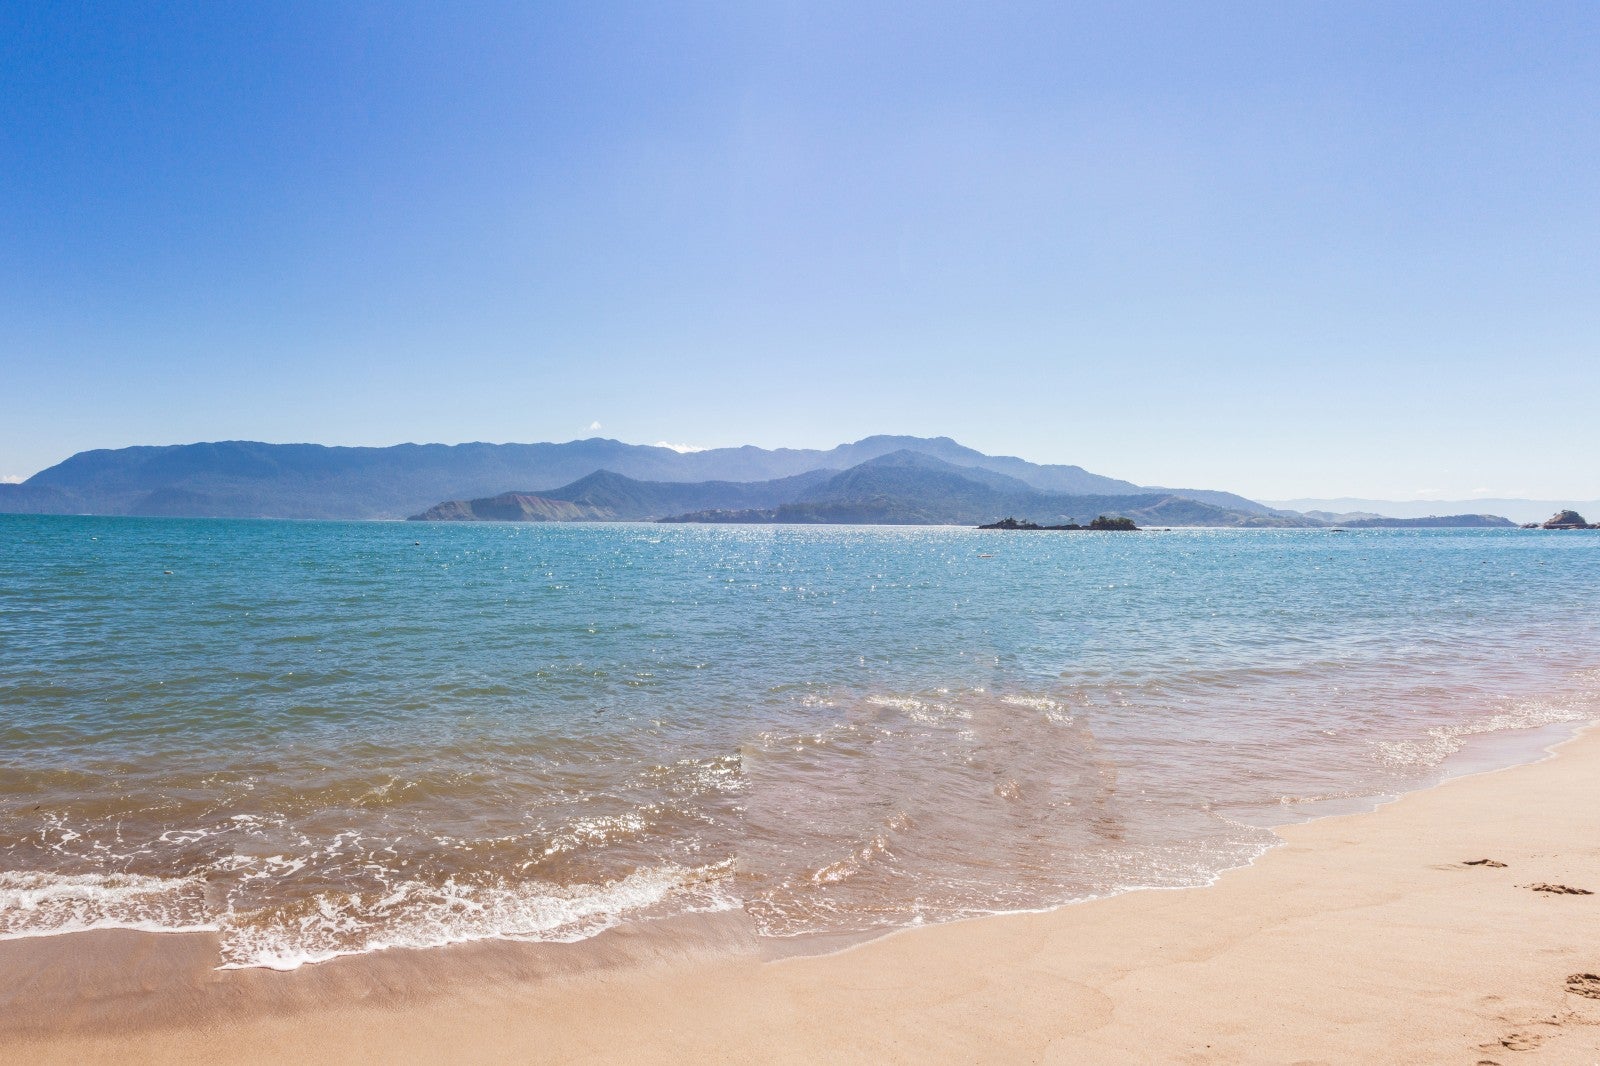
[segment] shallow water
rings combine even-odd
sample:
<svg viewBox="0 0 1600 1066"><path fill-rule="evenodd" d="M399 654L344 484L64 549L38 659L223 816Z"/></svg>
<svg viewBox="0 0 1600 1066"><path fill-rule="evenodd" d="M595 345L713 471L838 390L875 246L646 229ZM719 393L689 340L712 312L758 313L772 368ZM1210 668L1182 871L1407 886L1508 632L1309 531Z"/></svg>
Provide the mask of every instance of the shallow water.
<svg viewBox="0 0 1600 1066"><path fill-rule="evenodd" d="M1600 534L1521 531L1201 531L1035 534L950 529L317 523L0 516L0 936L112 926L219 930L224 965L287 967L344 953L493 937L575 941L629 918L738 907L768 937L853 933L1083 898L1134 886L1198 884L1266 847L1269 825L1338 802L1424 784L1469 736L1587 718L1600 681L1593 605L1600 600Z"/></svg>

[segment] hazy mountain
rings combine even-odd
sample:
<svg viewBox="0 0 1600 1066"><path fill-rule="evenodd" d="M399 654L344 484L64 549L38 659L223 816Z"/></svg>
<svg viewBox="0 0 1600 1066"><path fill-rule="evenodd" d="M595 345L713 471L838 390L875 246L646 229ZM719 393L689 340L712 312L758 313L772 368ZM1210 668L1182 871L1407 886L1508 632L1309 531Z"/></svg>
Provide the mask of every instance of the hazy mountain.
<svg viewBox="0 0 1600 1066"><path fill-rule="evenodd" d="M772 506L791 500L835 475L835 470L815 470L785 478L753 482L715 481L692 483L648 482L628 478L611 471L599 471L566 486L541 493L545 498L570 501L602 510L619 519L657 518L705 508L755 508Z"/></svg>
<svg viewBox="0 0 1600 1066"><path fill-rule="evenodd" d="M1373 512L1346 512L1342 513L1318 510L1302 512L1306 517L1334 525L1348 521L1375 520L1381 520L1386 517Z"/></svg>
<svg viewBox="0 0 1600 1066"><path fill-rule="evenodd" d="M706 509L740 509L770 507L795 499L808 489L833 477L836 471L821 470L786 478L757 482L724 482L677 483L640 481L603 469L560 488L531 493L508 493L483 499L445 501L413 517L418 520L566 521L571 520L646 520Z"/></svg>
<svg viewBox="0 0 1600 1066"><path fill-rule="evenodd" d="M580 504L521 493L506 493L498 496L468 501L446 501L413 518L424 521L513 521L526 522L603 521L614 517L599 509Z"/></svg>
<svg viewBox="0 0 1600 1066"><path fill-rule="evenodd" d="M1292 509L1281 509L1228 492L1215 490L1167 488L1155 486L1148 486L1138 490L1147 493L1168 493L1181 496L1228 510L1233 510L1262 515L1276 515L1294 517L1298 512Z"/></svg>
<svg viewBox="0 0 1600 1066"><path fill-rule="evenodd" d="M1399 518L1418 518L1443 515L1487 513L1508 518L1514 523L1541 522L1560 510L1573 509L1585 514L1600 513L1600 501L1501 499L1488 498L1448 501L1392 501L1356 498L1269 500L1269 506L1300 511L1324 511L1336 519L1355 512Z"/></svg>
<svg viewBox="0 0 1600 1066"><path fill-rule="evenodd" d="M809 474L819 470L842 470L908 448L960 467L1005 475L1043 492L1121 495L1145 492L1130 482L1093 474L1075 466L1034 464L1015 457L985 455L946 438L875 436L828 450L731 448L689 453L598 438L564 443L519 444L401 445L385 448L336 448L307 444L279 445L239 441L87 451L78 454L18 485L0 485L0 511L25 512L304 518L392 518L415 514L440 501L482 499L514 491L534 496L542 486L565 486L600 470L643 481L666 483L761 482ZM736 507L758 506L753 502L735 502Z"/></svg>
<svg viewBox="0 0 1600 1066"><path fill-rule="evenodd" d="M1040 492L1019 479L989 471L954 465L918 452L902 451L861 463L801 492L793 501L766 508L705 510L678 516L671 521L754 523L941 524L974 525L1012 516L1045 524L1086 523L1102 514L1131 517L1139 524L1229 526L1318 525L1314 521L1230 510L1168 493L1073 494Z"/></svg>
<svg viewBox="0 0 1600 1066"><path fill-rule="evenodd" d="M982 468L956 465L913 450L901 450L866 461L843 471L816 471L794 477L758 482L661 483L636 480L608 471L597 472L567 486L534 494L513 493L466 501L446 501L415 517L421 520L523 520L527 521L668 519L673 521L922 524L974 524L1013 514L1051 522L1086 522L1103 513L1113 513L1156 524L1216 525L1293 524L1292 520L1225 509L1168 494L1044 494L1018 478Z"/></svg>
<svg viewBox="0 0 1600 1066"><path fill-rule="evenodd" d="M1517 524L1504 517L1485 514L1457 514L1453 515L1433 515L1416 518L1402 518L1371 516L1338 521L1334 524L1353 529L1368 528L1516 528Z"/></svg>

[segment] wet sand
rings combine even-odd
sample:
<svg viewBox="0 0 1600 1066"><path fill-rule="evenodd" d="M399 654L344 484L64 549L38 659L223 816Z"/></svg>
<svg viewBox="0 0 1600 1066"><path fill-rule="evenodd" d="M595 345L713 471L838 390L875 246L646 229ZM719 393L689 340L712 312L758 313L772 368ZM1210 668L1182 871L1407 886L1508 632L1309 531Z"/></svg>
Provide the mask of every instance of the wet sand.
<svg viewBox="0 0 1600 1066"><path fill-rule="evenodd" d="M995 917L907 931L825 956L765 960L735 917L706 921L692 938L628 929L597 937L585 966L574 970L560 949L499 944L343 960L290 973L209 970L207 937L110 932L0 943L0 1061L33 1063L240 1062L871 1062L1246 1063L1331 1062L1592 1063L1600 1060L1600 766L1600 731L1590 729L1542 762L1458 779L1368 812L1283 828L1283 846L1204 889L1135 892L1045 913Z"/></svg>

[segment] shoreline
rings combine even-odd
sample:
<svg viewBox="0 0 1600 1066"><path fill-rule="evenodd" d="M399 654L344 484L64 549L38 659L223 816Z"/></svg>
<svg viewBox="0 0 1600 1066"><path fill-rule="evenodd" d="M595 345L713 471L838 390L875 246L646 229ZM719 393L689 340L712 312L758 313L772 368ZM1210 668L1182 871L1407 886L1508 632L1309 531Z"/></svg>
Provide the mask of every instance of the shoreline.
<svg viewBox="0 0 1600 1066"><path fill-rule="evenodd" d="M205 934L83 933L0 943L0 959L16 986L2 999L9 1013L69 1001L100 982L101 1000L132 994L144 1024L130 1031L111 1015L32 1014L33 1025L7 1024L17 1062L110 1062L424 1061L807 1060L823 1059L1134 1062L1421 1061L1593 1061L1600 1053L1600 1000L1568 990L1567 977L1600 970L1600 730L1591 724L1532 762L1466 772L1359 813L1326 816L1276 827L1281 844L1201 888L1127 892L1043 911L1011 913L901 930L826 953L763 959L734 920L697 921L695 947L658 929L622 927L593 939L599 965L575 969L541 946L500 942L362 958L360 967L325 964L288 973L228 971L223 997L149 996L161 979L203 951ZM1572 886L1596 895L1535 891L1535 884ZM1485 857L1505 867L1465 865Z"/></svg>
<svg viewBox="0 0 1600 1066"><path fill-rule="evenodd" d="M939 925L1017 915L1037 915L1142 891L1178 891L1211 887L1223 874L1251 866L1282 843L1278 828L1370 812L1415 792L1427 790L1460 777L1500 771L1550 758L1561 744L1600 724L1596 719L1567 719L1516 728L1464 734L1461 746L1405 790L1320 800L1281 808L1255 807L1246 822L1276 838L1245 862L1216 869L1202 883L1167 885L1132 884L1098 895L885 928L808 932L788 938L757 934L730 937L725 927L740 924L732 915L719 915L720 908L665 917L623 918L598 932L575 939L542 940L514 935L489 935L422 945L396 945L340 952L287 965L229 963L212 960L209 970L292 974L309 970L362 966L362 961L394 956L422 958L454 955L506 945L504 951L559 952L559 961L541 962L539 972L569 973L619 964L614 952L601 952L596 960L585 960L586 946L604 938L672 939L685 929L701 935L701 943L680 945L689 956L742 939L738 949L769 962L792 958L831 955L880 939ZM0 934L0 973L9 942L88 938L152 937L203 942L221 959L218 925L171 928L130 924L36 932ZM0 1009L0 1034L11 1028L5 1010ZM0 980L0 1007L9 999Z"/></svg>

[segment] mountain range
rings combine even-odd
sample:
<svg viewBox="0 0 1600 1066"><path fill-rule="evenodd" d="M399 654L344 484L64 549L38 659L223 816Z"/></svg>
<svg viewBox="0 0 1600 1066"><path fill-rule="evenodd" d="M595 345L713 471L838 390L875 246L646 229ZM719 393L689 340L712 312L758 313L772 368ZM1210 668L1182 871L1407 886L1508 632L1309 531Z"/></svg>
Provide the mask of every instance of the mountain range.
<svg viewBox="0 0 1600 1066"><path fill-rule="evenodd" d="M843 470L898 451L911 450L957 466L1007 475L1040 492L1116 496L1150 492L1130 482L1095 474L1076 466L1034 464L1016 457L987 455L943 437L925 438L883 435L827 449L766 449L750 446L689 452L599 438L560 443L514 444L405 444L380 449L236 441L84 451L16 485L0 485L0 512L173 516L350 519L404 518L442 501L485 498L515 490L566 486L602 469L632 479L659 483L758 482ZM1267 515L1271 510L1237 495L1211 490L1159 490L1176 492L1213 505ZM738 507L770 506L785 501L753 497Z"/></svg>
<svg viewBox="0 0 1600 1066"><path fill-rule="evenodd" d="M213 517L562 521L647 519L730 522L983 523L1009 514L1047 524L1089 521L1103 512L1159 525L1314 526L1329 524L1341 516L1300 514L1218 490L1142 486L1068 465L1035 464L1016 457L988 455L944 438L879 435L828 449L727 448L690 452L599 438L562 443L425 445L361 448L237 441L85 451L18 484L0 484L0 512Z"/></svg>
<svg viewBox="0 0 1600 1066"><path fill-rule="evenodd" d="M419 520L648 520L739 523L979 524L1007 514L1024 515L1050 523L1085 522L1108 512L1148 524L1256 526L1321 525L1313 520L1223 507L1168 492L1135 489L1131 492L1082 494L1041 491L1021 479L981 467L955 465L915 450L903 449L858 464L843 471L819 470L791 477L758 482L661 483L631 479L611 471L600 471L561 488L535 493L507 493L485 499L444 502L414 517Z"/></svg>

